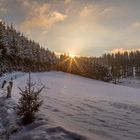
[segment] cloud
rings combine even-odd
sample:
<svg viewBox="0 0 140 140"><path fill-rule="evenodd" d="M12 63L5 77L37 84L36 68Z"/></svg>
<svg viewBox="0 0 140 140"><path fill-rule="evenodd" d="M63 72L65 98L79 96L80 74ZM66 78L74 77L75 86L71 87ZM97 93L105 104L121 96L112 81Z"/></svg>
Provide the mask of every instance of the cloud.
<svg viewBox="0 0 140 140"><path fill-rule="evenodd" d="M73 1L71 0L64 0L64 3L67 4Z"/></svg>
<svg viewBox="0 0 140 140"><path fill-rule="evenodd" d="M81 10L79 13L80 17L89 17L91 21L91 18L94 18L94 20L97 19L103 19L107 17L112 17L113 14L117 14L115 13L116 11L115 7L112 6L108 7L107 7L103 5L93 4L95 5L88 5L86 6L82 9Z"/></svg>
<svg viewBox="0 0 140 140"><path fill-rule="evenodd" d="M113 11L113 8L111 7L106 7L108 8L104 8L101 12L100 14L102 15L106 15L106 16L110 15Z"/></svg>
<svg viewBox="0 0 140 140"><path fill-rule="evenodd" d="M140 21L137 21L133 23L132 26L134 28L140 28Z"/></svg>
<svg viewBox="0 0 140 140"><path fill-rule="evenodd" d="M79 13L80 16L82 17L86 17L90 15L90 13L91 15L94 10L94 7L92 6L85 6Z"/></svg>
<svg viewBox="0 0 140 140"><path fill-rule="evenodd" d="M129 54L131 51L135 51L139 50L140 52L140 48L132 49L128 49L120 48L116 48L112 50L111 53L115 53L114 54L119 52L120 53L128 52Z"/></svg>
<svg viewBox="0 0 140 140"><path fill-rule="evenodd" d="M25 1L21 0L20 1L23 7L24 6L26 6L24 7L29 6L29 0L23 0Z"/></svg>
<svg viewBox="0 0 140 140"><path fill-rule="evenodd" d="M57 11L50 11L50 5L48 4L38 5L34 4L36 5L32 6L32 9L26 19L23 23L21 27L22 30L28 30L39 27L47 29L51 27L58 22L63 21L67 16Z"/></svg>
<svg viewBox="0 0 140 140"><path fill-rule="evenodd" d="M3 0L1 0L0 3L0 12L5 13L9 10L7 9L5 4Z"/></svg>
<svg viewBox="0 0 140 140"><path fill-rule="evenodd" d="M31 8L35 6L36 5L38 5L38 1L36 0L18 0L21 4L22 6L27 7L31 7Z"/></svg>

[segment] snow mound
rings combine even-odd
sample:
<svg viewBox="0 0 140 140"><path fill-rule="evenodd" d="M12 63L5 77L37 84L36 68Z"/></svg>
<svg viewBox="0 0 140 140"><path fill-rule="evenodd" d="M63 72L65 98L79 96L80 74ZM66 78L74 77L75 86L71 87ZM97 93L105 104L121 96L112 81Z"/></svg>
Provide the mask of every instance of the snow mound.
<svg viewBox="0 0 140 140"><path fill-rule="evenodd" d="M33 140L83 140L87 139L85 137L80 135L67 130L64 128L60 126L52 126L52 124L49 124L51 123L43 120L42 121L40 120L36 120L35 122L23 128L21 131L16 134L12 136L11 136L10 140L26 140L24 139Z"/></svg>

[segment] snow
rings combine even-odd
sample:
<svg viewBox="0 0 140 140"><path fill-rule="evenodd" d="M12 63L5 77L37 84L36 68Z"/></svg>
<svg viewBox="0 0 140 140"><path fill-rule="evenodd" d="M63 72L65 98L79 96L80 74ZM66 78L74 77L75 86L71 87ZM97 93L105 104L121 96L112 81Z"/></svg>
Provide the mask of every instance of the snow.
<svg viewBox="0 0 140 140"><path fill-rule="evenodd" d="M1 97L0 100L0 140L7 140L9 136L9 135L16 131L17 131L18 127L16 124L17 117L16 112L16 105L13 101L12 99L7 99L3 97Z"/></svg>
<svg viewBox="0 0 140 140"><path fill-rule="evenodd" d="M25 139L32 140L78 140L86 139L95 140L136 140L140 139L140 89L107 83L86 78L74 75L61 72L44 72L40 73L32 73L31 76L33 82L36 82L36 87L46 86L41 94L41 97L44 101L39 113L35 122L27 126L22 126L18 132L11 135L10 138L12 140L21 140ZM20 96L18 87L24 88L28 75L29 74L21 73L22 74L17 73L17 77L14 79L14 83L12 93L12 97L17 103ZM9 110L8 108L7 112L11 115L14 111L13 109ZM4 77L10 79L15 73Z"/></svg>
<svg viewBox="0 0 140 140"><path fill-rule="evenodd" d="M130 87L136 88L140 88L140 78L134 77L127 77L129 78L124 78L120 79L119 83L118 84Z"/></svg>

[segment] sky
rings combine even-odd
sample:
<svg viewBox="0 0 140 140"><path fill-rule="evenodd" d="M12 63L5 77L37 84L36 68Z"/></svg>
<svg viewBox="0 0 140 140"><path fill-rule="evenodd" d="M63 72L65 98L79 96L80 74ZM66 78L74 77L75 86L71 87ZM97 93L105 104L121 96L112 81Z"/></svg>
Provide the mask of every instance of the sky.
<svg viewBox="0 0 140 140"><path fill-rule="evenodd" d="M0 18L4 21L9 24L13 24L17 30L22 32L28 37L40 43L44 48L48 48L53 51L57 53L68 53L76 55L87 56L99 56L104 53L122 51L136 50L140 48L140 0L0 0Z"/></svg>

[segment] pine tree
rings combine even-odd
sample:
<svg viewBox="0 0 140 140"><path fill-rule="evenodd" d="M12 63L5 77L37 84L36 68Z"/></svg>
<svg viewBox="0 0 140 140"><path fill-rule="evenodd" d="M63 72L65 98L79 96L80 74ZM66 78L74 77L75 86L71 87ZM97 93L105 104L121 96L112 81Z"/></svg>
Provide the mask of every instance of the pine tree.
<svg viewBox="0 0 140 140"><path fill-rule="evenodd" d="M30 67L30 70L35 71L41 70L39 71L46 70L46 71L49 69L54 67L51 67L51 64L55 65L57 58L54 53L47 49L43 48L37 43L34 41L30 40L21 33L16 30L13 25L8 25L4 23L4 22L0 20L0 76L3 72L15 70L20 70L27 71Z"/></svg>
<svg viewBox="0 0 140 140"><path fill-rule="evenodd" d="M37 113L39 110L39 108L42 104L43 102L44 101L40 100L40 96L39 95L43 89L43 87L39 89L36 92L34 89L34 85L36 85L31 82L31 77L29 72L29 78L26 86L24 90L23 91L20 87L19 90L20 88L21 99L20 97L19 102L17 106L17 115L19 115L22 119L24 124L28 124L32 122L33 122L33 121L35 118L36 111Z"/></svg>
<svg viewBox="0 0 140 140"><path fill-rule="evenodd" d="M3 22L1 20L0 23L0 76L1 76L4 70L4 65L6 57L6 49L4 45L4 43L3 36L5 27Z"/></svg>

